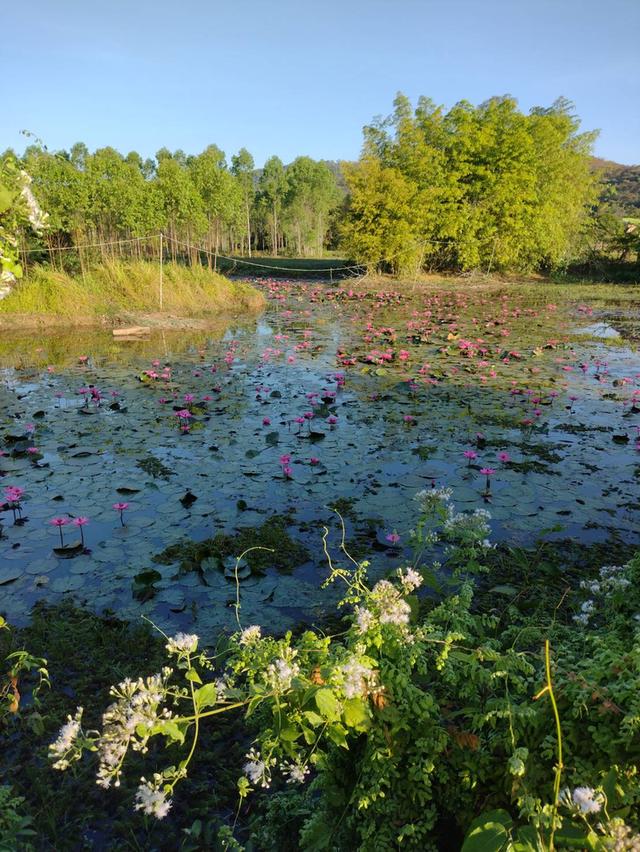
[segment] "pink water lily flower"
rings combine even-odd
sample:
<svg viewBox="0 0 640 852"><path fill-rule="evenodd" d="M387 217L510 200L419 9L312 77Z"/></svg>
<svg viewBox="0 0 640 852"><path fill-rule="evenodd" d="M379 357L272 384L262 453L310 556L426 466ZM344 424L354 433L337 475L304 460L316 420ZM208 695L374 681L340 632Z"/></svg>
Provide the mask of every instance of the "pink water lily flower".
<svg viewBox="0 0 640 852"><path fill-rule="evenodd" d="M129 508L129 502L119 502L113 504L112 508L120 513L120 518L121 524L124 528L124 522L123 515L125 510Z"/></svg>
<svg viewBox="0 0 640 852"><path fill-rule="evenodd" d="M49 521L49 524L54 526L58 528L60 537L60 546L64 548L64 543L62 531L62 527L69 524L69 519L64 517L55 517Z"/></svg>
<svg viewBox="0 0 640 852"><path fill-rule="evenodd" d="M83 527L89 523L89 518L84 516L80 516L73 519L72 524L79 528L80 532L81 539L81 543L83 547L85 543L84 538Z"/></svg>

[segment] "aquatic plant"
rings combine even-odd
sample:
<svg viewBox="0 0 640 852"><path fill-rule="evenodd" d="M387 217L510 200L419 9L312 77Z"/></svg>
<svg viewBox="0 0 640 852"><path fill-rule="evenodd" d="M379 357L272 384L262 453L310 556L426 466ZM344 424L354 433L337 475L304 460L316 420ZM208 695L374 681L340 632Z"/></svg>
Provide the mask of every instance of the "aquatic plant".
<svg viewBox="0 0 640 852"><path fill-rule="evenodd" d="M57 528L59 533L60 539L60 547L63 548L64 544L62 528L70 523L69 518L63 517L55 517L48 522Z"/></svg>
<svg viewBox="0 0 640 852"><path fill-rule="evenodd" d="M122 528L125 526L124 519L124 513L129 507L129 502L118 502L113 504L112 508L119 512L120 520Z"/></svg>

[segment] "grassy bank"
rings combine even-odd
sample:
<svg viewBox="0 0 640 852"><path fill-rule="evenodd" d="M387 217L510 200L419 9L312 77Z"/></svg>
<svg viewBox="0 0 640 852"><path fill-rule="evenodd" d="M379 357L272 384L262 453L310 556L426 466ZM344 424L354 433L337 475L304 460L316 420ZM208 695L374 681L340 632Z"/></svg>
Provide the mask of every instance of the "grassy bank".
<svg viewBox="0 0 640 852"><path fill-rule="evenodd" d="M37 268L25 279L19 282L10 295L0 301L0 317L30 316L62 318L73 324L81 324L93 320L116 321L122 317L159 311L160 278L158 265L144 262L127 263L111 262L88 272L82 277L76 277L44 267ZM163 273L163 312L179 316L199 316L260 310L264 304L264 296L244 282L232 281L203 267L188 267L175 264L166 264Z"/></svg>

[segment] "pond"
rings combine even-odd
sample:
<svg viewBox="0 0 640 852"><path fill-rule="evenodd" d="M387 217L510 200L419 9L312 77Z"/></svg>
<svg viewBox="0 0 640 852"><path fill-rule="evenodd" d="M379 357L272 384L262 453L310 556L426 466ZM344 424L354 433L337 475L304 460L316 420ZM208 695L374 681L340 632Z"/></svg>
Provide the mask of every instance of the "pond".
<svg viewBox="0 0 640 852"><path fill-rule="evenodd" d="M321 591L327 572L322 540L325 526L334 553L340 540L340 510L349 549L358 558L369 558L376 577L403 563L417 513L416 492L436 486L451 487L457 511L485 508L491 512L492 541L528 546L539 538L636 543L640 537L640 365L635 348L640 304L629 294L576 301L571 292L532 287L453 287L379 292L312 282L262 281L270 306L257 320L229 321L205 331L155 331L146 341L114 341L110 331L73 330L67 334L4 335L0 351L0 609L13 624L23 624L36 600L57 601L67 594L95 611L134 620L144 614L163 629L194 629L207 641L235 625L235 556L256 544L272 550L250 552L238 568L242 621L278 631L323 617L337 591ZM13 486L25 491L11 502Z"/></svg>

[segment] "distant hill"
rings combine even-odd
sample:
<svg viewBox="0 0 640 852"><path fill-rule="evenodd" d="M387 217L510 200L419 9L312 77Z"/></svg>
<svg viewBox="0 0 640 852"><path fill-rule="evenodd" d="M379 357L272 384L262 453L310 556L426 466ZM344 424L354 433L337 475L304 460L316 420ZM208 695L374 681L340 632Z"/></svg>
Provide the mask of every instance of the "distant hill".
<svg viewBox="0 0 640 852"><path fill-rule="evenodd" d="M595 157L592 160L592 168L597 172L601 173L602 179L605 186L602 198L609 201L621 216L640 217L640 165L625 165Z"/></svg>

